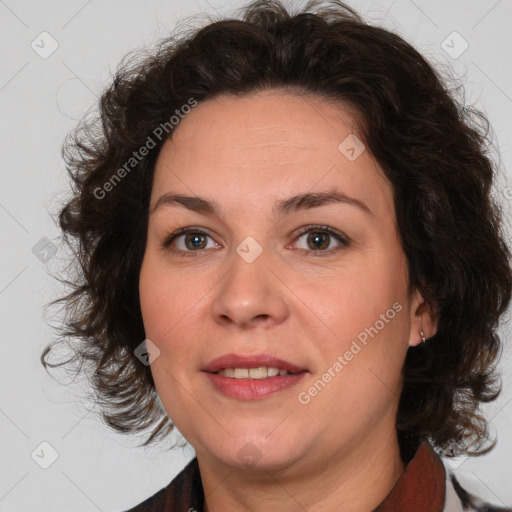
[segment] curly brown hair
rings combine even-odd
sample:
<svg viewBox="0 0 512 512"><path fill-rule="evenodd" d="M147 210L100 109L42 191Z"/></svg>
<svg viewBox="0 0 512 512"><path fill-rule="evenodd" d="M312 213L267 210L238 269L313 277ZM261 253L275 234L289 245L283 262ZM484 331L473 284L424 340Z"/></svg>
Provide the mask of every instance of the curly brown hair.
<svg viewBox="0 0 512 512"><path fill-rule="evenodd" d="M357 13L340 2L310 2L301 12L292 14L278 1L254 1L235 19L222 19L185 35L162 39L151 53L134 53L122 61L110 85L101 96L98 116L84 119L64 142L63 154L73 185L71 198L60 210L58 220L66 243L73 249L74 274L65 281L71 288L70 293L51 304L62 304L66 314L59 341L69 343L74 355L56 365L47 361L52 345L47 346L40 358L45 368L78 363L91 371L88 376L104 421L118 432L136 433L151 429L144 446L164 438L174 427L159 402L149 366L142 364L133 351L145 338L137 285L146 241L149 202L155 163L165 138L172 137L172 116L181 116L182 108L223 94L242 95L267 89L284 89L296 94L313 94L356 110L361 137L392 185L398 226L408 263L411 289L418 288L427 302L438 311L438 331L426 343L409 349L403 370L404 379L397 420L399 439L426 437L440 449L455 441L475 455L491 449L487 422L479 411L480 404L496 399L501 385L495 369L502 345L496 331L510 300L512 278L508 250L502 233L500 209L490 193L498 170L489 154L491 140L488 120L482 113L458 100L431 65L399 35L364 22ZM151 140L154 146L141 157L137 151Z"/></svg>

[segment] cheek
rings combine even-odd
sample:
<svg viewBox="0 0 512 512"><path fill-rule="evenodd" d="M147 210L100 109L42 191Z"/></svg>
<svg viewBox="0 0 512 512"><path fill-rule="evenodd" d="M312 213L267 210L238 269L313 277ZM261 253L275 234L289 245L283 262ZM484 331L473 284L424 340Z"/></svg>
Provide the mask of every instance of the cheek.
<svg viewBox="0 0 512 512"><path fill-rule="evenodd" d="M330 410L333 417L349 431L360 427L363 432L373 422L377 422L390 411L401 389L401 371L408 344L408 309L400 291L395 288L391 279L377 279L376 275L367 274L358 278L347 279L337 286L329 286L322 295L317 296L318 310L323 312L323 317L331 332L323 336L322 345L318 345L323 363L313 383L314 387L322 390L312 401L317 410ZM347 420L347 411L351 411L351 419ZM319 380L325 383L314 384ZM318 392L313 388L313 394Z"/></svg>
<svg viewBox="0 0 512 512"><path fill-rule="evenodd" d="M324 281L322 285L309 285L303 289L302 296L307 297L307 305L329 328L334 343L338 340L349 340L354 338L377 323L377 329L390 332L404 317L403 310L405 309L404 298L405 283L398 283L391 274L381 267L380 271L376 272L369 268L359 271L353 271L349 269L345 272L334 275ZM402 310L400 316L397 310ZM393 307L396 302L397 306Z"/></svg>
<svg viewBox="0 0 512 512"><path fill-rule="evenodd" d="M304 294L309 296L308 306L316 312L328 329L324 328L321 344L317 344L323 363L322 372L330 370L337 376L331 389L337 393L347 393L344 399L356 411L365 404L374 403L376 408L380 400L386 399L399 392L403 362L407 349L410 324L405 274L399 264L393 262L400 261L399 256L395 259L389 258L390 264L383 260L356 270L352 267L325 282L324 287L312 286Z"/></svg>
<svg viewBox="0 0 512 512"><path fill-rule="evenodd" d="M139 281L139 289L141 309L147 334L149 330L155 335L162 335L190 311L191 311L204 293L200 282L193 272L184 273L168 267L157 257L150 254L143 260Z"/></svg>
<svg viewBox="0 0 512 512"><path fill-rule="evenodd" d="M201 342L205 337L205 329L210 309L208 301L211 300L211 292L215 285L211 275L192 268L179 270L166 267L165 263L149 255L142 265L139 283L140 304L146 336L159 348L159 356L152 365L152 372L157 384L160 379L164 381L169 380L169 373L179 377L180 381L187 379L189 374L196 372L201 352Z"/></svg>

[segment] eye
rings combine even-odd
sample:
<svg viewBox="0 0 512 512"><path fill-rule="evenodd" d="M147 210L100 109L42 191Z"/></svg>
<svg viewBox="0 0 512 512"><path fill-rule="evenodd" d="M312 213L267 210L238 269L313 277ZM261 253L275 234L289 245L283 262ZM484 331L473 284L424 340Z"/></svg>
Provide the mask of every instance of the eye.
<svg viewBox="0 0 512 512"><path fill-rule="evenodd" d="M186 228L181 228L168 236L164 240L161 244L163 248L171 248L175 251L190 252L198 252L202 250L220 248L220 245L215 242L208 234L198 228L192 227L188 227Z"/></svg>
<svg viewBox="0 0 512 512"><path fill-rule="evenodd" d="M333 230L327 226L308 226L303 228L293 243L294 248L311 252L324 253L328 252L329 253L339 250L349 245L349 239L347 236Z"/></svg>
<svg viewBox="0 0 512 512"><path fill-rule="evenodd" d="M332 229L327 226L307 226L299 232L293 243L291 248L317 253L331 253L341 249L349 245L350 240L347 236ZM174 252L190 253L199 253L204 250L211 249L217 249L221 247L213 238L200 228L194 227L181 228L167 236L161 244L162 248L171 248Z"/></svg>

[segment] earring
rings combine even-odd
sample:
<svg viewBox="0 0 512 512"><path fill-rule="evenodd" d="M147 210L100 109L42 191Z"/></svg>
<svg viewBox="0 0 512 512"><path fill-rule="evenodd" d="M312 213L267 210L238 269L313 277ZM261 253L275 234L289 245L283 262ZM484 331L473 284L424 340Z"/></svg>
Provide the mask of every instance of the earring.
<svg viewBox="0 0 512 512"><path fill-rule="evenodd" d="M422 329L421 331L420 329L419 334L420 332L421 342L424 343L426 342L426 338Z"/></svg>

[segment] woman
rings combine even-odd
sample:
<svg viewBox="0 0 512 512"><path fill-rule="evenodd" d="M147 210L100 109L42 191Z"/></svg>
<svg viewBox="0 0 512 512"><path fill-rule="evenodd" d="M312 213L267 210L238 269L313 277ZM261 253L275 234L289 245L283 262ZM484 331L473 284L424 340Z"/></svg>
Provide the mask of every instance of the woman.
<svg viewBox="0 0 512 512"><path fill-rule="evenodd" d="M152 429L145 445L164 438L175 425L195 449L196 458L166 487L131 511L266 510L422 511L503 510L482 504L447 471L433 448L477 454L491 449L485 420L477 413L479 404L496 398L499 387L494 369L502 346L495 330L510 301L511 279L508 250L501 233L499 210L490 195L495 169L486 154L485 117L455 101L427 62L399 36L364 23L354 11L337 1L326 7L313 3L294 16L276 1L249 4L240 20L222 20L177 40L164 40L153 56L125 63L102 98L99 124L82 126L66 144L67 164L75 184L74 195L60 212L60 226L75 248L80 270L74 291L62 300L71 314L65 333L80 340L74 362L93 364L91 380L108 424L122 433Z"/></svg>

